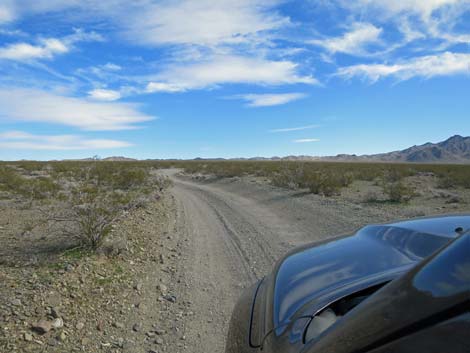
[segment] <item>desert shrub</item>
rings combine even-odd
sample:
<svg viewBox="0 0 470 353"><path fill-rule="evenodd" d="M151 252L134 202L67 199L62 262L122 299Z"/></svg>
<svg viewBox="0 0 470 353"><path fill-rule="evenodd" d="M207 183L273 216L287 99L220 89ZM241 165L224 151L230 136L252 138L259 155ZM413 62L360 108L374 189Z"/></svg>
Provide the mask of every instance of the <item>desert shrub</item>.
<svg viewBox="0 0 470 353"><path fill-rule="evenodd" d="M438 188L447 189L452 189L456 187L457 185L457 181L453 177L449 175L445 175L445 176L440 177L437 182L437 186Z"/></svg>
<svg viewBox="0 0 470 353"><path fill-rule="evenodd" d="M414 194L414 190L403 183L404 182L400 180L395 182L385 182L383 186L383 190L389 201L398 203L403 202L407 202L412 198Z"/></svg>
<svg viewBox="0 0 470 353"><path fill-rule="evenodd" d="M12 168L5 166L0 166L0 189L11 192L20 189L23 185L26 179L24 178L14 170Z"/></svg>
<svg viewBox="0 0 470 353"><path fill-rule="evenodd" d="M302 179L299 183L299 187L303 188L307 188L311 193L317 194L321 194L325 196L332 196L339 193L342 186L340 180L327 173L317 172L312 172L304 175Z"/></svg>
<svg viewBox="0 0 470 353"><path fill-rule="evenodd" d="M7 191L15 195L20 196L28 200L37 200L52 197L61 189L55 181L48 177L27 178L23 176L16 171L9 167L0 167L0 189Z"/></svg>

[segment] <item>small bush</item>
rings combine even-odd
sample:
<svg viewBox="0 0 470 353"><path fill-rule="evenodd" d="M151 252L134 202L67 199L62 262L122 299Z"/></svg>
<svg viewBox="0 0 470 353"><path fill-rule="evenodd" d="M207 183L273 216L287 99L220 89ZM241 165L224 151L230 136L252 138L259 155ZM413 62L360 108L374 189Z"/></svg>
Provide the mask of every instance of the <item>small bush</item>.
<svg viewBox="0 0 470 353"><path fill-rule="evenodd" d="M383 186L383 190L387 197L389 201L398 203L402 202L406 202L410 200L414 195L414 191L412 188L408 187L401 181L397 181L395 182L386 182Z"/></svg>

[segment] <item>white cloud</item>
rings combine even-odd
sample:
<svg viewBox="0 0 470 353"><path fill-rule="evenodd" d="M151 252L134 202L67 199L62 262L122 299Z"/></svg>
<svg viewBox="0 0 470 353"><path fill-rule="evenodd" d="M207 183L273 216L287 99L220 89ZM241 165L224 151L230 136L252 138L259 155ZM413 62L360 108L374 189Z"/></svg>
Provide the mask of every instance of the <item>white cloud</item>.
<svg viewBox="0 0 470 353"><path fill-rule="evenodd" d="M100 41L104 39L98 34L94 32L85 32L81 30L77 30L72 34L61 39L55 38L45 38L39 40L37 44L32 44L23 42L17 43L13 43L3 47L0 47L0 59L4 59L16 61L25 61L37 59L50 59L56 55L68 53L76 42L85 41Z"/></svg>
<svg viewBox="0 0 470 353"><path fill-rule="evenodd" d="M157 91L174 92L212 87L222 84L229 84L244 83L264 85L277 85L301 83L308 84L318 84L317 80L311 76L303 76L298 74L298 65L290 61L273 61L260 58L254 58L238 56L215 56L211 60L198 63L171 66L156 76L156 80L150 82L146 89L149 91Z"/></svg>
<svg viewBox="0 0 470 353"><path fill-rule="evenodd" d="M189 0L181 1L168 1L137 8L126 17L122 17L128 36L141 43L153 45L172 44L186 44L211 46L226 43L241 43L260 32L273 30L289 23L289 19L276 14L272 9L280 1L270 0L201 0L195 1Z"/></svg>
<svg viewBox="0 0 470 353"><path fill-rule="evenodd" d="M69 51L68 47L61 41L53 38L42 40L40 44L36 45L32 45L27 43L19 43L11 44L7 46L0 48L0 59L16 60L20 61L24 60L37 59L51 58L57 54L61 54L65 53Z"/></svg>
<svg viewBox="0 0 470 353"><path fill-rule="evenodd" d="M380 36L383 30L369 23L354 23L351 27L350 31L339 37L335 37L319 40L311 40L307 42L324 48L329 52L333 54L338 52L356 55L367 55L367 47L372 44L381 44Z"/></svg>
<svg viewBox="0 0 470 353"><path fill-rule="evenodd" d="M7 149L46 150L85 150L110 149L128 147L133 145L124 141L105 139L95 139L85 138L81 136L73 135L35 135L20 131L8 131L10 132L0 133L0 148Z"/></svg>
<svg viewBox="0 0 470 353"><path fill-rule="evenodd" d="M289 132L305 130L312 129L320 127L320 125L306 125L308 126L295 127L285 128L275 129L269 130L269 132L274 133L278 133Z"/></svg>
<svg viewBox="0 0 470 353"><path fill-rule="evenodd" d="M99 16L112 22L132 41L147 45L186 44L210 46L226 43L238 43L247 41L247 38L256 36L262 32L270 31L289 24L289 18L278 14L274 8L283 0L205 0L153 1L149 0L130 2L126 0L109 0L105 1L95 0L82 1L78 0L22 0L22 6L18 6L19 15L24 15L67 10L73 10L74 18L94 16Z"/></svg>
<svg viewBox="0 0 470 353"><path fill-rule="evenodd" d="M121 98L121 93L118 91L106 89L95 89L88 92L89 97L95 100L106 101L113 101L117 100Z"/></svg>
<svg viewBox="0 0 470 353"><path fill-rule="evenodd" d="M340 68L337 75L347 78L351 78L355 76L362 77L374 83L379 79L391 76L401 80L407 80L414 77L422 77L427 79L437 76L446 76L458 74L470 74L470 54L446 52L441 54L418 57L403 61L400 61L394 64L363 64Z"/></svg>
<svg viewBox="0 0 470 353"><path fill-rule="evenodd" d="M317 142L321 141L319 139L311 138L307 138L303 139L300 139L294 140L291 142L298 143L306 143Z"/></svg>
<svg viewBox="0 0 470 353"><path fill-rule="evenodd" d="M183 92L184 91L188 88L186 85L181 85L169 83L161 82L151 82L147 84L145 91L148 93L164 92L169 93Z"/></svg>
<svg viewBox="0 0 470 353"><path fill-rule="evenodd" d="M108 63L105 64L101 66L102 69L110 71L119 71L123 68L122 67L116 64L108 62Z"/></svg>
<svg viewBox="0 0 470 353"><path fill-rule="evenodd" d="M429 17L434 12L447 6L458 5L468 3L468 0L396 0L392 1L388 0L361 0L355 4L360 7L369 6L383 9L384 10L391 14L395 14L403 12L411 12L419 15L423 17Z"/></svg>
<svg viewBox="0 0 470 353"><path fill-rule="evenodd" d="M286 104L293 101L301 99L306 97L306 95L302 93L284 93L280 94L246 94L233 96L233 98L243 99L248 102L247 106L254 107L260 107L281 105Z"/></svg>
<svg viewBox="0 0 470 353"><path fill-rule="evenodd" d="M7 0L2 4L0 4L0 24L10 22L14 20L15 16L12 4L9 0Z"/></svg>
<svg viewBox="0 0 470 353"><path fill-rule="evenodd" d="M136 105L125 103L107 103L91 102L86 99L62 96L35 89L7 88L2 88L0 91L0 120L9 120L26 121L61 124L76 127L85 130L120 130L137 128L138 123L149 121L155 118L138 111Z"/></svg>

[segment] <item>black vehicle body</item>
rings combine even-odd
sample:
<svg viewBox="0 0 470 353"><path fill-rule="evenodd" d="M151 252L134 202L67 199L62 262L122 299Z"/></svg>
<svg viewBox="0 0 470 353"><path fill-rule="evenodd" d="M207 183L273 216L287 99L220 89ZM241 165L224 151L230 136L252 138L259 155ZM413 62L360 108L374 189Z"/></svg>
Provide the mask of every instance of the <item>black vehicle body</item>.
<svg viewBox="0 0 470 353"><path fill-rule="evenodd" d="M410 352L470 353L470 231L470 215L457 215L418 219L381 225L366 226L353 235L340 237L302 247L291 252L279 261L272 272L243 294L233 311L226 347L226 353L251 353L261 350L270 353L297 353Z"/></svg>

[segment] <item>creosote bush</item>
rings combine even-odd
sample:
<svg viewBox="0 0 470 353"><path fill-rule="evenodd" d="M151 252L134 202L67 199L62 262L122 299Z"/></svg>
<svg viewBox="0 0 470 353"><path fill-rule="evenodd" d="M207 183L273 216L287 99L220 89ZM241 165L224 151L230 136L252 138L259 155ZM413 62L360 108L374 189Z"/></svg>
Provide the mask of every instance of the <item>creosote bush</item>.
<svg viewBox="0 0 470 353"><path fill-rule="evenodd" d="M406 187L404 180L408 177L424 174L435 178L437 185L446 188L470 188L470 165L447 165L400 163L383 163L302 161L221 161L195 160L193 161L159 161L154 164L160 168L180 168L190 174L200 173L222 177L228 177L250 175L269 179L273 185L289 188L307 188L310 192L330 196L340 192L342 188L349 186L355 180L374 182L379 186L383 186L386 179L387 189L387 195L391 198L405 200L413 196L413 192ZM403 193L404 197L396 196Z"/></svg>
<svg viewBox="0 0 470 353"><path fill-rule="evenodd" d="M394 182L388 182L383 185L383 190L389 201L399 203L404 202L408 202L414 195L414 190L406 185L401 181Z"/></svg>
<svg viewBox="0 0 470 353"><path fill-rule="evenodd" d="M127 212L135 208L142 207L151 199L156 199L156 194L170 185L169 179L156 175L153 171L156 167L154 163L140 162L82 161L65 161L63 162L0 162L0 191L4 191L4 197L14 197L28 206L37 205L44 215L44 223L48 224L49 231L65 234L76 239L79 246L83 248L98 249L112 230L112 226Z"/></svg>

